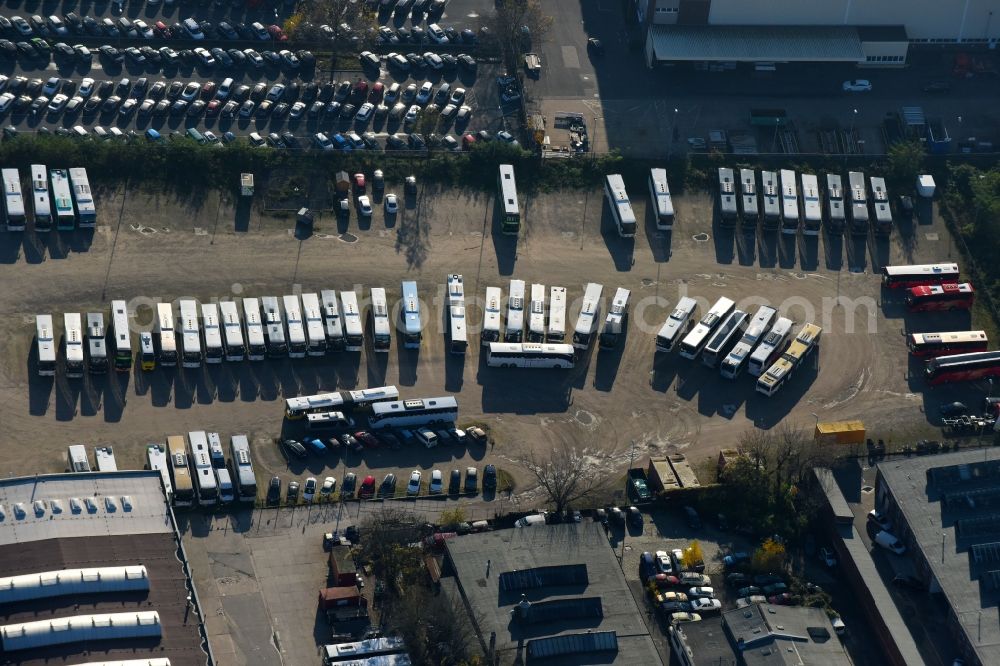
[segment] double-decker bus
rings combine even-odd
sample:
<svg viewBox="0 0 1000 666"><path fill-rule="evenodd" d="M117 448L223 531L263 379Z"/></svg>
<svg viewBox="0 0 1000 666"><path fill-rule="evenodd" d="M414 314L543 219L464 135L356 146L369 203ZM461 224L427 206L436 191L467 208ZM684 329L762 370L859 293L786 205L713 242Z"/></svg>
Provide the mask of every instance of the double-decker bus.
<svg viewBox="0 0 1000 666"><path fill-rule="evenodd" d="M180 317L180 326L183 352L182 365L186 368L196 368L201 367L203 361L197 303L192 299L181 299L179 303Z"/></svg>
<svg viewBox="0 0 1000 666"><path fill-rule="evenodd" d="M45 165L34 164L30 166L31 172L31 180L34 222L35 231L45 233L50 232L52 228L52 209L50 200L48 174Z"/></svg>
<svg viewBox="0 0 1000 666"><path fill-rule="evenodd" d="M230 444L230 463L232 467L232 475L237 491L237 501L248 502L254 502L257 494L257 486L251 458L249 445L246 435L231 435Z"/></svg>
<svg viewBox="0 0 1000 666"><path fill-rule="evenodd" d="M866 184L863 172L848 172L848 179L850 206L850 214L851 234L856 235L867 235L869 227L869 213L866 192Z"/></svg>
<svg viewBox="0 0 1000 666"><path fill-rule="evenodd" d="M422 335L422 325L418 289L415 281L402 281L401 286L402 302L400 311L404 348L420 349Z"/></svg>
<svg viewBox="0 0 1000 666"><path fill-rule="evenodd" d="M776 173L772 171L762 171L762 188L761 190L763 202L763 226L765 229L772 230L776 229L781 223L781 212L780 187Z"/></svg>
<svg viewBox="0 0 1000 666"><path fill-rule="evenodd" d="M217 305L213 303L201 304L203 338L205 363L217 364L222 363L224 354L223 338Z"/></svg>
<svg viewBox="0 0 1000 666"><path fill-rule="evenodd" d="M371 288L371 311L373 338L373 351L383 353L388 353L391 346L391 327L386 294L384 288Z"/></svg>
<svg viewBox="0 0 1000 666"><path fill-rule="evenodd" d="M156 305L157 319L156 323L159 347L159 361L161 366L170 367L177 366L177 352L175 332L175 322L171 303L161 303Z"/></svg>
<svg viewBox="0 0 1000 666"><path fill-rule="evenodd" d="M56 351L52 316L48 314L37 314L36 319L36 339L38 358L38 376L55 376L56 366Z"/></svg>
<svg viewBox="0 0 1000 666"><path fill-rule="evenodd" d="M657 230L672 230L675 214L672 198L670 192L665 168L651 168L648 183Z"/></svg>
<svg viewBox="0 0 1000 666"><path fill-rule="evenodd" d="M844 194L841 176L837 174L826 174L827 221L827 230L832 233L837 234L842 234L846 225L846 219L844 201Z"/></svg>
<svg viewBox="0 0 1000 666"><path fill-rule="evenodd" d="M924 372L925 379L929 385L933 385L1000 377L1000 351L986 351L945 356L930 359L927 363Z"/></svg>
<svg viewBox="0 0 1000 666"><path fill-rule="evenodd" d="M603 291L603 285L596 283L588 283L585 289L580 313L573 334L572 345L579 350L586 350L589 346L596 329L601 310L601 299Z"/></svg>
<svg viewBox="0 0 1000 666"><path fill-rule="evenodd" d="M905 297L906 306L910 312L951 310L956 309L972 309L975 297L975 291L970 283L947 283L945 284L918 286L909 288Z"/></svg>
<svg viewBox="0 0 1000 666"><path fill-rule="evenodd" d="M522 280L512 279L510 282L510 288L508 298L508 306L506 326L504 334L504 341L516 343L523 340L525 292L525 282Z"/></svg>
<svg viewBox="0 0 1000 666"><path fill-rule="evenodd" d="M747 363L754 348L768 330L777 315L777 310L768 306L760 306L750 322L743 336L723 360L720 366L720 375L726 378L734 379L740 374Z"/></svg>
<svg viewBox="0 0 1000 666"><path fill-rule="evenodd" d="M168 502L173 502L173 487L171 479L169 461L165 445L153 443L147 445L147 458L148 466L150 470L159 472L164 489L165 496Z"/></svg>
<svg viewBox="0 0 1000 666"><path fill-rule="evenodd" d="M759 219L759 202L755 171L752 169L742 168L740 172L741 199L742 205L742 218L744 223L749 223L751 226L756 225Z"/></svg>
<svg viewBox="0 0 1000 666"><path fill-rule="evenodd" d="M127 372L131 370L133 359L129 321L126 302L122 300L113 300L111 306L112 339L114 343L114 367L117 372Z"/></svg>
<svg viewBox="0 0 1000 666"><path fill-rule="evenodd" d="M721 359L725 358L729 351L743 335L748 325L749 317L748 313L737 309L730 313L714 333L702 352L701 357L703 364L709 367L716 367Z"/></svg>
<svg viewBox="0 0 1000 666"><path fill-rule="evenodd" d="M4 208L6 219L6 227L8 231L23 231L26 227L26 215L19 174L18 170L14 168L5 168L0 171L4 189Z"/></svg>
<svg viewBox="0 0 1000 666"><path fill-rule="evenodd" d="M221 301L219 305L223 334L223 339L226 360L232 362L242 361L246 354L246 348L238 306L234 301Z"/></svg>
<svg viewBox="0 0 1000 666"><path fill-rule="evenodd" d="M734 173L731 168L721 167L718 169L719 191L719 201L720 221L726 226L734 225L738 217L738 206L736 196L734 177Z"/></svg>
<svg viewBox="0 0 1000 666"><path fill-rule="evenodd" d="M183 436L177 435L167 436L167 453L169 457L169 467L172 480L174 505L178 507L189 507L194 505L195 499L191 470L189 466L187 449Z"/></svg>
<svg viewBox="0 0 1000 666"><path fill-rule="evenodd" d="M260 304L257 298L249 297L242 300L247 347L247 358L251 361L261 361L265 359L267 350L263 322L261 316Z"/></svg>
<svg viewBox="0 0 1000 666"><path fill-rule="evenodd" d="M935 357L976 352L988 351L988 336L984 330L970 331L942 332L913 333L908 336L907 343L910 354L915 357Z"/></svg>
<svg viewBox="0 0 1000 666"><path fill-rule="evenodd" d="M88 370L90 374L103 374L107 372L108 366L108 359L106 339L106 333L103 312L92 312L86 314L87 327L86 331L87 343Z"/></svg>
<svg viewBox="0 0 1000 666"><path fill-rule="evenodd" d="M399 400L399 390L394 386L385 386L358 390L334 392L286 399L285 417L290 420L303 419L307 414L327 412L333 410L353 410L369 406L379 402Z"/></svg>
<svg viewBox="0 0 1000 666"><path fill-rule="evenodd" d="M65 359L64 364L66 378L82 378L84 373L84 355L83 336L81 316L79 313L64 313L64 348Z"/></svg>
<svg viewBox="0 0 1000 666"><path fill-rule="evenodd" d="M781 233L786 234L796 234L800 225L800 216L795 171L784 169L780 171L781 200L782 210Z"/></svg>
<svg viewBox="0 0 1000 666"><path fill-rule="evenodd" d="M73 192L80 228L92 228L96 226L96 209L86 169L81 167L69 168L69 179Z"/></svg>
<svg viewBox="0 0 1000 666"><path fill-rule="evenodd" d="M551 343L555 343L562 342L565 338L566 304L566 289L562 287L554 286L550 288L549 301L549 312L547 336L546 340Z"/></svg>
<svg viewBox="0 0 1000 666"><path fill-rule="evenodd" d="M320 295L325 327L327 346L328 349L334 351L342 351L345 347L345 342L343 324L339 311L339 305L336 291L331 289L321 291Z"/></svg>
<svg viewBox="0 0 1000 666"><path fill-rule="evenodd" d="M277 297L261 297L261 303L262 321L268 356L273 358L284 356L288 353L288 348L279 300Z"/></svg>
<svg viewBox="0 0 1000 666"><path fill-rule="evenodd" d="M553 368L566 369L573 368L575 363L575 348L569 344L531 343L498 343L490 343L487 352L487 365L492 367L511 368Z"/></svg>
<svg viewBox="0 0 1000 666"><path fill-rule="evenodd" d="M451 274L447 279L449 318L449 351L454 354L465 354L468 345L467 336L466 311L464 293L464 280L461 274Z"/></svg>
<svg viewBox="0 0 1000 666"><path fill-rule="evenodd" d="M345 349L348 351L361 351L364 342L363 327L356 292L352 290L341 291L341 298L342 312L345 334Z"/></svg>
<svg viewBox="0 0 1000 666"><path fill-rule="evenodd" d="M732 300L721 296L697 324L681 341L679 349L682 357L693 360L700 354L722 322L735 310L735 304Z"/></svg>
<svg viewBox="0 0 1000 666"><path fill-rule="evenodd" d="M284 316L287 327L287 346L288 356L292 358L304 358L308 350L308 346L299 296L295 294L283 295Z"/></svg>
<svg viewBox="0 0 1000 666"><path fill-rule="evenodd" d="M452 396L424 399L416 399L388 402L380 402L372 405L372 412L369 418L369 424L372 429L381 429L395 427L427 426L428 425L454 423L458 417L458 409L457 400Z"/></svg>
<svg viewBox="0 0 1000 666"><path fill-rule="evenodd" d="M307 341L307 355L312 356L324 356L326 349L326 335L322 317L319 298L316 293L303 293L301 297L302 303L302 309L305 325Z"/></svg>
<svg viewBox="0 0 1000 666"><path fill-rule="evenodd" d="M201 506L214 506L218 501L219 490L215 473L212 466L206 433L202 431L194 431L187 433L190 446L190 454L191 470L198 502Z"/></svg>
<svg viewBox="0 0 1000 666"><path fill-rule="evenodd" d="M531 286L529 306L528 314L529 318L528 322L527 341L532 342L544 342L546 329L545 320L545 285L534 283Z"/></svg>
<svg viewBox="0 0 1000 666"><path fill-rule="evenodd" d="M635 236L637 226L636 219L627 194L622 176L618 174L610 174L605 177L604 191L619 237L630 238Z"/></svg>
<svg viewBox="0 0 1000 666"><path fill-rule="evenodd" d="M500 204L499 208L501 229L502 233L514 235L518 234L520 227L520 214L514 169L512 165L502 163L499 167L497 197Z"/></svg>
<svg viewBox="0 0 1000 666"><path fill-rule="evenodd" d="M155 369L156 363L156 353L152 333L148 331L142 331L139 335L139 354L140 366L143 371L151 371Z"/></svg>
<svg viewBox="0 0 1000 666"><path fill-rule="evenodd" d="M53 169L49 172L52 188L52 201L54 205L56 220L56 229L60 231L71 231L75 228L76 218L68 172L64 169Z"/></svg>
<svg viewBox="0 0 1000 666"><path fill-rule="evenodd" d="M774 395L789 379L797 368L803 364L810 354L818 345L822 330L818 325L809 323L802 328L788 348L774 364L764 373L759 377L756 387L757 392L770 396Z"/></svg>
<svg viewBox="0 0 1000 666"><path fill-rule="evenodd" d="M768 368L773 365L785 350L793 327L792 320L780 316L751 355L749 360L748 369L751 375L758 377Z"/></svg>
<svg viewBox="0 0 1000 666"><path fill-rule="evenodd" d="M822 221L822 212L818 180L815 175L802 173L801 177L803 212L803 235L819 235Z"/></svg>
<svg viewBox="0 0 1000 666"><path fill-rule="evenodd" d="M872 198L872 202L874 210L874 231L877 235L884 236L890 235L892 230L893 222L889 198L886 187L884 178L878 177L871 177L870 182Z"/></svg>
<svg viewBox="0 0 1000 666"><path fill-rule="evenodd" d="M884 287L891 289L909 288L917 286L950 283L958 283L960 275L958 263L942 263L940 264L914 265L884 266L882 270L882 283Z"/></svg>
<svg viewBox="0 0 1000 666"><path fill-rule="evenodd" d="M623 288L618 288L613 298L605 319L604 325L599 336L599 347L606 349L613 348L617 343L621 335L625 332L628 322L628 306L630 295L630 290Z"/></svg>
<svg viewBox="0 0 1000 666"><path fill-rule="evenodd" d="M484 308L484 318L481 336L481 345L486 346L493 342L499 341L500 337L501 315L500 305L502 294L500 288L496 287L487 287Z"/></svg>
<svg viewBox="0 0 1000 666"><path fill-rule="evenodd" d="M698 308L696 299L688 297L682 297L675 308L669 315L657 334L655 344L657 351L667 353L671 352L677 342L691 330Z"/></svg>

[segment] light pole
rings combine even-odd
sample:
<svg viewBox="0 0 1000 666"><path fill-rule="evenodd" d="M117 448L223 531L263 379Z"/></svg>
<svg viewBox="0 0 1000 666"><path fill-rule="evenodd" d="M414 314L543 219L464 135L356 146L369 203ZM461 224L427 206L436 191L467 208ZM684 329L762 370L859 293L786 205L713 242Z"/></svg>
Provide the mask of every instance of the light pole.
<svg viewBox="0 0 1000 666"><path fill-rule="evenodd" d="M673 146L676 140L676 136L678 131L677 126L677 120L678 108L674 108L672 117L670 135L668 143L668 147L667 160L670 161Z"/></svg>
<svg viewBox="0 0 1000 666"><path fill-rule="evenodd" d="M856 147L856 142L854 141L854 137L853 133L856 121L858 110L854 107L853 112L851 118L851 122L849 127L848 138L852 146ZM848 158L852 153L854 149L850 149L845 152L845 165L847 164Z"/></svg>
<svg viewBox="0 0 1000 666"><path fill-rule="evenodd" d="M634 461L635 447L635 441L634 438L631 442L630 462L625 481L625 494L627 500L628 498L628 489L630 477L629 475ZM628 512L626 512L624 529L622 537L620 561L620 566L624 566L623 562L624 558L625 541L628 531Z"/></svg>

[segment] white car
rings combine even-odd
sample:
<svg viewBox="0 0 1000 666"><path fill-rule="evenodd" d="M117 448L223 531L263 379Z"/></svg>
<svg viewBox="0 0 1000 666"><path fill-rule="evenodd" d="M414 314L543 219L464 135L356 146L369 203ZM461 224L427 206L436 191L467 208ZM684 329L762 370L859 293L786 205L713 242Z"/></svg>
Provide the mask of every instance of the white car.
<svg viewBox="0 0 1000 666"><path fill-rule="evenodd" d="M367 123L371 117L375 107L372 103L367 102L362 104L355 117L355 121L361 123Z"/></svg>
<svg viewBox="0 0 1000 666"><path fill-rule="evenodd" d="M217 64L213 55L207 50L201 47L198 47L194 49L195 56L196 54L204 66L209 67L213 67Z"/></svg>
<svg viewBox="0 0 1000 666"><path fill-rule="evenodd" d="M180 96L184 101L190 102L194 100L198 97L201 87L197 82L189 82L182 91Z"/></svg>
<svg viewBox="0 0 1000 666"><path fill-rule="evenodd" d="M335 491L337 482L336 478L332 477L326 477L322 486L320 489L320 496L328 497Z"/></svg>
<svg viewBox="0 0 1000 666"><path fill-rule="evenodd" d="M443 478L441 470L437 469L434 469L431 475L431 479L429 485L429 494L440 494L443 489ZM389 195L394 197L396 195Z"/></svg>
<svg viewBox="0 0 1000 666"><path fill-rule="evenodd" d="M460 124L467 123L471 117L472 109L466 105L462 105L459 109L455 117L455 123Z"/></svg>
<svg viewBox="0 0 1000 666"><path fill-rule="evenodd" d="M138 111L140 115L146 115L152 112L156 104L156 100L152 99L145 99L140 106Z"/></svg>
<svg viewBox="0 0 1000 666"><path fill-rule="evenodd" d="M64 108L69 98L63 94L57 94L52 99L48 107L48 111L52 113L58 113Z"/></svg>
<svg viewBox="0 0 1000 666"><path fill-rule="evenodd" d="M710 598L714 598L714 588L706 586L691 587L687 592L689 599Z"/></svg>
<svg viewBox="0 0 1000 666"><path fill-rule="evenodd" d="M305 103L299 101L294 103L291 107L289 111L289 117L293 119L300 118L304 112L306 108Z"/></svg>
<svg viewBox="0 0 1000 666"><path fill-rule="evenodd" d="M372 208L369 197L365 195L358 196L357 202L359 211L362 216L369 217L372 215Z"/></svg>
<svg viewBox="0 0 1000 666"><path fill-rule="evenodd" d="M866 92L872 90L872 85L869 80L859 79L860 80L845 81L842 86L844 92Z"/></svg>
<svg viewBox="0 0 1000 666"><path fill-rule="evenodd" d="M314 143L318 149L327 151L336 149L335 148L331 140L323 133L316 133L314 136Z"/></svg>
<svg viewBox="0 0 1000 666"><path fill-rule="evenodd" d="M243 52L249 61L251 61L255 68L262 68L265 66L265 62L260 54L256 50L252 49L245 49Z"/></svg>
<svg viewBox="0 0 1000 666"><path fill-rule="evenodd" d="M303 488L302 497L305 502L312 502L316 492L317 486L317 480L313 477L308 477Z"/></svg>
<svg viewBox="0 0 1000 666"><path fill-rule="evenodd" d="M385 213L391 215L395 215L398 211L398 200L396 195L392 193L385 195L384 203Z"/></svg>
<svg viewBox="0 0 1000 666"><path fill-rule="evenodd" d="M435 70L440 70L444 68L444 63L440 56L432 52L425 52L423 55L425 61L429 67Z"/></svg>
<svg viewBox="0 0 1000 666"><path fill-rule="evenodd" d="M451 93L450 102L452 104L459 105L463 104L466 96L466 90L463 88L457 88Z"/></svg>
<svg viewBox="0 0 1000 666"><path fill-rule="evenodd" d="M137 20L133 22L133 25L136 29L142 38L147 39L153 39L154 35L153 29L147 24L141 20Z"/></svg>
<svg viewBox="0 0 1000 666"><path fill-rule="evenodd" d="M0 114L5 113L9 109L15 98L15 96L11 93L7 92L0 95Z"/></svg>
<svg viewBox="0 0 1000 666"><path fill-rule="evenodd" d="M431 82L427 81L421 85L416 95L415 100L416 103L422 106L428 103L432 95L433 90L433 86Z"/></svg>
<svg viewBox="0 0 1000 666"><path fill-rule="evenodd" d="M432 23L427 26L427 33L431 41L432 41L438 44L447 44L449 40L443 29L437 23Z"/></svg>
<svg viewBox="0 0 1000 666"><path fill-rule="evenodd" d="M410 107L405 116L404 120L407 124L415 122L420 112L420 106L415 104Z"/></svg>
<svg viewBox="0 0 1000 666"><path fill-rule="evenodd" d="M656 565L660 573L671 574L673 570L673 566L669 554L665 551L660 550L655 552Z"/></svg>
<svg viewBox="0 0 1000 666"><path fill-rule="evenodd" d="M419 494L421 479L421 473L418 469L411 472L410 479L407 488L407 495L414 496Z"/></svg>
<svg viewBox="0 0 1000 666"><path fill-rule="evenodd" d="M94 90L95 82L94 78L83 78L78 89L77 94L88 99Z"/></svg>
<svg viewBox="0 0 1000 666"><path fill-rule="evenodd" d="M698 598L691 601L691 606L693 611L701 613L710 612L721 612L722 604L720 600L713 598Z"/></svg>

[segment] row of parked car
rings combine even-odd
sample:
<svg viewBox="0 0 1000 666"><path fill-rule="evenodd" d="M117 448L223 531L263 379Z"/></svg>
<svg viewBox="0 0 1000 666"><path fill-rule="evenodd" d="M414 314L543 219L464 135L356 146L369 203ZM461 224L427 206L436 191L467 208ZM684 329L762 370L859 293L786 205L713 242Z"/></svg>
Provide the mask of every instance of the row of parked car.
<svg viewBox="0 0 1000 666"><path fill-rule="evenodd" d="M440 443L447 444L485 444L487 440L486 432L478 427L463 429L453 427L446 429L432 430L428 428L406 429L399 429L394 432L381 431L376 434L363 430L352 432L346 432L330 437L325 440L318 437L308 436L300 440L290 438L281 440L281 444L290 458L307 459L310 451L317 455L324 455L333 450L350 450L360 452L367 448L371 449L386 448L396 450L404 446L421 444L430 449Z"/></svg>
<svg viewBox="0 0 1000 666"><path fill-rule="evenodd" d="M162 21L155 21L152 26L140 19L132 20L125 16L98 18L87 16L82 17L73 11L60 16L54 14L47 17L32 15L26 19L17 15L9 17L0 16L0 33L15 38L59 38L74 35L94 38L105 37L113 39L187 39L197 41L209 39L242 40L268 42L287 42L287 36L281 26L274 24L266 26L259 22L233 24L227 21L221 21L217 24L204 20L199 22L193 18L187 18L169 26Z"/></svg>

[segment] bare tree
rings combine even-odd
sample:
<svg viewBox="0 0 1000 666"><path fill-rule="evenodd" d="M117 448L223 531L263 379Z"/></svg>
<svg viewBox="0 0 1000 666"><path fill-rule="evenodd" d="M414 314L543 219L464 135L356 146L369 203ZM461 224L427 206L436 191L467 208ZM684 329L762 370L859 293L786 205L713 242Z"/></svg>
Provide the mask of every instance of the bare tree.
<svg viewBox="0 0 1000 666"><path fill-rule="evenodd" d="M356 48L369 42L377 25L377 18L375 12L368 4L351 0L312 0L299 3L294 14L286 20L284 27L288 34L297 38L320 39L326 37L320 29L324 25L330 26L335 32L335 45L344 48Z"/></svg>
<svg viewBox="0 0 1000 666"><path fill-rule="evenodd" d="M421 537L422 521L412 512L387 505L380 511L370 514L360 526L361 538L359 546L359 554L363 559L371 562L376 572L390 582L395 580L398 575L405 575L419 569L421 565L419 548L412 548L408 545L418 542Z"/></svg>
<svg viewBox="0 0 1000 666"><path fill-rule="evenodd" d="M511 74L517 69L520 54L528 48L538 49L540 44L544 42L553 22L553 17L544 10L540 0L502 0L497 3L495 13L487 20L487 27L500 48L504 62Z"/></svg>
<svg viewBox="0 0 1000 666"><path fill-rule="evenodd" d="M516 461L522 465L533 475L557 513L607 488L608 479L604 471L612 465L612 453L584 449L580 450L567 444L563 444L551 450L547 456L540 456L533 452Z"/></svg>
<svg viewBox="0 0 1000 666"><path fill-rule="evenodd" d="M472 663L477 652L475 647L479 642L466 608L457 594L433 593L423 586L411 586L404 597L390 610L386 623L404 639L414 663L453 665Z"/></svg>

